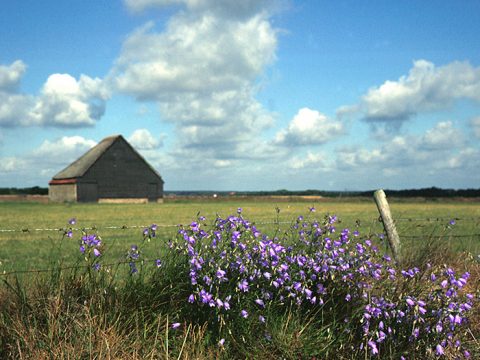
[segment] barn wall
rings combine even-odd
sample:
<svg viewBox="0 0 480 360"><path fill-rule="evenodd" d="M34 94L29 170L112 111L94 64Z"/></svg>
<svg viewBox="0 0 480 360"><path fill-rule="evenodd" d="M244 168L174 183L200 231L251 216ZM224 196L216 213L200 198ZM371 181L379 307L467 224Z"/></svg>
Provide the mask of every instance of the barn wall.
<svg viewBox="0 0 480 360"><path fill-rule="evenodd" d="M98 184L95 182L79 182L77 190L77 200L80 202L96 202L98 199Z"/></svg>
<svg viewBox="0 0 480 360"><path fill-rule="evenodd" d="M77 201L77 184L59 184L57 185L49 185L49 200L52 202L73 202Z"/></svg>
<svg viewBox="0 0 480 360"><path fill-rule="evenodd" d="M157 175L145 162L142 158L135 153L125 141L119 140L114 143L96 162L79 181L81 184L87 182L91 183L96 181L97 187L97 194L98 198L147 198L151 201L157 201L157 199L163 197L163 183Z"/></svg>

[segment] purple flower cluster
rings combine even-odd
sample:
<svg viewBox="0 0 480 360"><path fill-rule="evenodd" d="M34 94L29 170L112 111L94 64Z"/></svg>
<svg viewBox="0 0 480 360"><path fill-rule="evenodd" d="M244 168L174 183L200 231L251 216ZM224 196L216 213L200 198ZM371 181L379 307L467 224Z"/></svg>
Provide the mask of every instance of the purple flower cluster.
<svg viewBox="0 0 480 360"><path fill-rule="evenodd" d="M151 226L144 228L143 233L143 237L144 241L148 241L148 243L151 239L156 237L156 234L158 226L156 224L152 224Z"/></svg>
<svg viewBox="0 0 480 360"><path fill-rule="evenodd" d="M64 236L69 237L67 238L72 238L73 236L73 227L76 223L76 218L72 218L68 220L68 224L67 228L64 229Z"/></svg>
<svg viewBox="0 0 480 360"><path fill-rule="evenodd" d="M94 270L99 271L101 267L99 260L102 254L102 242L100 237L96 234L88 234L84 232L82 238L81 238L79 247L80 253L84 255L85 260L91 265Z"/></svg>
<svg viewBox="0 0 480 360"><path fill-rule="evenodd" d="M85 234L81 239L79 251L83 254L89 255L91 252L96 257L97 257L101 256L100 247L102 243L100 238L95 234Z"/></svg>
<svg viewBox="0 0 480 360"><path fill-rule="evenodd" d="M460 352L464 351L457 339L458 329L468 322L468 311L472 308L473 296L462 291L469 277L468 272L458 277L452 269L398 269L388 255L382 256L370 239L360 239L358 231L336 230L337 216L326 216L323 222L305 220L301 215L282 238L270 238L260 232L254 224L242 217L240 208L235 216L216 219L212 228L205 230L202 224L193 221L189 226L180 226L177 237L169 244L171 248L186 256L189 266L189 283L192 289L187 301L201 308L218 318L258 319L259 323L266 327L265 310L272 305L305 307L322 306L328 302L338 307L352 333L361 328L361 333L355 335L358 347L373 355L381 354L388 344L407 342L414 348L423 344L441 356L447 348Z"/></svg>
<svg viewBox="0 0 480 360"><path fill-rule="evenodd" d="M131 246L127 253L126 258L130 267L130 273L133 274L139 273L136 264L140 257L140 252L137 245L131 245Z"/></svg>
<svg viewBox="0 0 480 360"><path fill-rule="evenodd" d="M79 249L81 254L83 255L85 259L93 269L99 271L101 267L100 259L104 250L104 245L99 235L95 233L88 234L84 229L83 234L79 243ZM137 265L140 261L143 265L143 259L141 259L141 252L138 246L134 244L128 250L125 257L130 269L130 274L137 274L139 271ZM156 237L157 225L153 223L151 226L147 227L143 230L143 239L148 241ZM68 221L70 227L65 230L64 236L71 238L73 237L73 232L71 226L72 225L76 224L77 220L73 218ZM163 264L161 259L156 259L152 262L156 268L161 268Z"/></svg>

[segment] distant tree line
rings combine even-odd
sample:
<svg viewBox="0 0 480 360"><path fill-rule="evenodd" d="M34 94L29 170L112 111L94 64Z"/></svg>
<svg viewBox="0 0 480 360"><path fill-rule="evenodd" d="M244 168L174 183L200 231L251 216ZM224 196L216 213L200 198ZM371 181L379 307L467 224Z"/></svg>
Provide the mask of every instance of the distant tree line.
<svg viewBox="0 0 480 360"><path fill-rule="evenodd" d="M384 190L387 196L396 197L418 197L435 198L464 197L480 197L480 189L443 189L435 187L429 187L431 188L396 190ZM335 197L372 197L375 190L363 191L325 191L317 190L291 191L283 189L282 190L272 191L248 192L237 192L236 195L255 195L259 196L264 195L268 195L299 196L312 196Z"/></svg>
<svg viewBox="0 0 480 360"><path fill-rule="evenodd" d="M166 191L166 195L170 195L174 194L180 196L211 196L216 193L219 196L312 196L335 197L372 197L375 190L363 191L326 191L309 189L300 191L281 189L273 191L239 191L235 192L223 191ZM430 188L395 190L385 190L386 195L390 197L414 197L437 198L445 198L462 197L467 198L480 197L480 189L443 189L435 187ZM48 195L48 188L35 186L24 188L0 188L0 195Z"/></svg>
<svg viewBox="0 0 480 360"><path fill-rule="evenodd" d="M165 191L166 195L191 196L211 196L215 194L218 196L311 196L334 197L372 197L375 190L363 191L326 191L309 189L300 191L283 189L272 191L238 191L234 192L222 191ZM394 197L412 197L441 198L464 197L466 198L480 197L480 189L443 189L434 187L429 188L397 190L384 190L387 196Z"/></svg>
<svg viewBox="0 0 480 360"><path fill-rule="evenodd" d="M435 187L431 187L429 188L418 189L396 190L385 190L386 196L403 197L427 197L431 198L440 197L444 198L453 197L480 197L480 189L443 189ZM369 193L372 194L373 192Z"/></svg>
<svg viewBox="0 0 480 360"><path fill-rule="evenodd" d="M44 188L36 186L32 187L24 188L0 188L0 195L48 195L48 188Z"/></svg>

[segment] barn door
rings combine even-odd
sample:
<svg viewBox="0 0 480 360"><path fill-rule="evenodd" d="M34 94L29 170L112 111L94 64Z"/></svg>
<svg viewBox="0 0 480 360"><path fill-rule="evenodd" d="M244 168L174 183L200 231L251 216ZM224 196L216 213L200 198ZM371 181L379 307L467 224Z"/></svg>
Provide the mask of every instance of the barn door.
<svg viewBox="0 0 480 360"><path fill-rule="evenodd" d="M149 183L148 186L148 192L147 196L149 201L156 201L158 197L158 184L156 183Z"/></svg>
<svg viewBox="0 0 480 360"><path fill-rule="evenodd" d="M83 183L79 184L79 188L81 188L81 190L78 195L79 199L77 200L84 202L94 202L98 201L98 186L96 182L92 182L88 183Z"/></svg>

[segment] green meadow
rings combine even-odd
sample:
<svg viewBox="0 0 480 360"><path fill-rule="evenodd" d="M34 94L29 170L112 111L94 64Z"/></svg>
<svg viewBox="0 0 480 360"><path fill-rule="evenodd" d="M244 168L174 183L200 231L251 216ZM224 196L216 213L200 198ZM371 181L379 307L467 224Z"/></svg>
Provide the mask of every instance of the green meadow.
<svg viewBox="0 0 480 360"><path fill-rule="evenodd" d="M383 228L373 200L238 198L234 199L166 201L162 204L72 204L0 203L0 359L350 359L451 359L480 357L480 237L480 204L471 202L432 202L389 200L402 244L403 261L397 265L382 254L390 249L382 238ZM85 235L99 234L102 245L85 246L85 254L80 253L80 240ZM157 225L155 237L143 237L143 230L153 224ZM240 207L242 216L214 223L216 218L236 215ZM343 238L345 233L351 240L334 241ZM67 224L71 218L77 219L74 225ZM257 230L268 237L257 237ZM201 224L188 227L194 220Z"/></svg>
<svg viewBox="0 0 480 360"><path fill-rule="evenodd" d="M206 224L214 221L217 214L224 217L236 213L238 207L242 207L244 217L258 225L262 232L270 235L287 228L299 215L321 219L327 214L337 215L341 221L339 226L359 230L362 235L376 235L384 231L373 199L349 200L326 199L321 201L274 199L249 199L242 198L225 200L197 200L167 201L162 204L50 204L5 202L0 204L0 271L44 269L60 259L65 266L75 264L79 257L78 242L82 235L82 229L87 228L87 233L92 233L95 229L109 249L105 256L111 261L123 261L125 253L131 245L142 243L142 229L152 224L158 224L157 239L143 245L146 257L152 259L160 253L165 241L174 237L178 224L188 224L196 220L198 215L206 216ZM465 202L412 202L392 200L390 205L403 246L409 250L432 238L448 243L456 250L480 254L480 204ZM70 218L75 218L77 222L73 227L73 239L63 237L63 231L54 229L66 229ZM455 226L447 226L451 219L455 219ZM315 214L309 211L309 207L315 207Z"/></svg>

